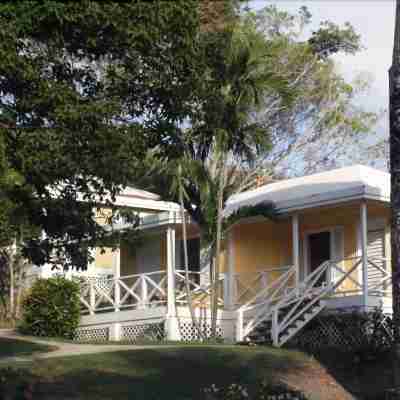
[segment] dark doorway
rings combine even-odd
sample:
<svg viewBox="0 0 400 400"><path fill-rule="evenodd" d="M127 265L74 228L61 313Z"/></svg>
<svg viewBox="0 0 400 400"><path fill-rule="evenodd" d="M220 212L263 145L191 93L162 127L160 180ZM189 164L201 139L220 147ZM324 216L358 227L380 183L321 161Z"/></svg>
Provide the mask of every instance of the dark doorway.
<svg viewBox="0 0 400 400"><path fill-rule="evenodd" d="M323 232L311 234L308 237L309 264L309 272L310 274L314 271L324 262L331 258L331 252L330 237L331 233L327 231L328 232ZM316 286L321 286L323 282L327 282L327 273L325 272L321 277L316 284Z"/></svg>

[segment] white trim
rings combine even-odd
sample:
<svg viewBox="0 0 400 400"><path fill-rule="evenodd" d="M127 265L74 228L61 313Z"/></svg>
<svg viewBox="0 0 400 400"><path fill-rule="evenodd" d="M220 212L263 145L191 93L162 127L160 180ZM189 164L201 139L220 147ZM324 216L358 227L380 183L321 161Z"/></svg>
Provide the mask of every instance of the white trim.
<svg viewBox="0 0 400 400"><path fill-rule="evenodd" d="M299 288L300 278L300 251L299 246L300 246L299 223L299 215L295 213L292 217L292 262L295 268L295 284L296 288Z"/></svg>
<svg viewBox="0 0 400 400"><path fill-rule="evenodd" d="M359 165L355 166L348 167L316 174L272 183L259 188L238 194L229 198L225 212L228 215L243 206L254 205L264 201L273 202L278 213L286 213L299 210L363 199L374 200L390 203L390 175L379 170Z"/></svg>

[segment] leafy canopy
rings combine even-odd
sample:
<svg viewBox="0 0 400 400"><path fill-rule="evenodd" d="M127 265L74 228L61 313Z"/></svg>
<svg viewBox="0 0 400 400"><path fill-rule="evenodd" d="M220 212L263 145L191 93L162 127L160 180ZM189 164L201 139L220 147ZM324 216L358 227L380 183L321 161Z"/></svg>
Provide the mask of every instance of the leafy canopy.
<svg viewBox="0 0 400 400"><path fill-rule="evenodd" d="M87 264L87 247L103 243L115 243L121 236L99 225L93 216L100 202L113 209L112 201L120 190L133 180L147 149L166 142L169 150L174 148L175 125L186 117L192 98L194 41L199 29L198 1L102 3L85 0L81 2L27 1L3 3L0 7L0 143L0 164L2 168L0 192L0 237L3 243L12 239L18 226L28 227L23 237L24 254L38 265L50 262L64 266L72 265L83 269ZM116 218L121 211L113 210Z"/></svg>

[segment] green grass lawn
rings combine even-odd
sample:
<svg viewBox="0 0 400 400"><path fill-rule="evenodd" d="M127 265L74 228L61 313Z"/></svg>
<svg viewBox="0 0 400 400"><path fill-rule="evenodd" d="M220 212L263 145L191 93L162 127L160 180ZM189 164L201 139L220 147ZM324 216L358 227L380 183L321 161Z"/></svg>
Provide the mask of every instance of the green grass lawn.
<svg viewBox="0 0 400 400"><path fill-rule="evenodd" d="M42 352L47 352L55 349L50 346L38 344L27 341L10 339L6 338L0 338L0 362L2 358L32 355L32 354Z"/></svg>
<svg viewBox="0 0 400 400"><path fill-rule="evenodd" d="M41 360L30 364L18 365L26 370L23 377L34 381L34 398L48 399L59 398L73 399L77 398L92 399L144 399L148 400L157 399L196 399L205 398L201 394L201 389L214 383L218 385L241 383L254 387L261 381L278 381L290 371L294 373L311 362L310 358L297 352L264 348L257 348L225 346L211 346L163 348L127 351Z"/></svg>

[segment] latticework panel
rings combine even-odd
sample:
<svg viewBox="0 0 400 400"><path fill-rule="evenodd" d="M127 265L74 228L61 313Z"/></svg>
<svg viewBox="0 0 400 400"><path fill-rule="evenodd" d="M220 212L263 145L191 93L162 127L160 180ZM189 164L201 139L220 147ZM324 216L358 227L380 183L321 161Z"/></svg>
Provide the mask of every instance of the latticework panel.
<svg viewBox="0 0 400 400"><path fill-rule="evenodd" d="M164 323L147 323L149 324L131 325L122 326L121 331L121 340L124 341L129 342L152 341L157 342L161 341L165 338L164 327Z"/></svg>
<svg viewBox="0 0 400 400"><path fill-rule="evenodd" d="M75 340L81 342L105 342L109 340L109 330L108 326L103 328L86 328L78 329L75 335L74 341Z"/></svg>
<svg viewBox="0 0 400 400"><path fill-rule="evenodd" d="M369 347L384 349L390 348L393 338L392 320L390 316L379 313L338 313L318 316L295 335L287 345L313 352L318 351L324 348L337 348L343 351L352 351Z"/></svg>
<svg viewBox="0 0 400 400"><path fill-rule="evenodd" d="M200 338L197 330L191 321L183 322L181 321L179 325L181 340L187 342L193 341L200 340ZM211 323L207 322L200 322L200 327L202 334L204 338L211 338ZM218 338L223 338L223 332L221 327L217 326L216 334Z"/></svg>

